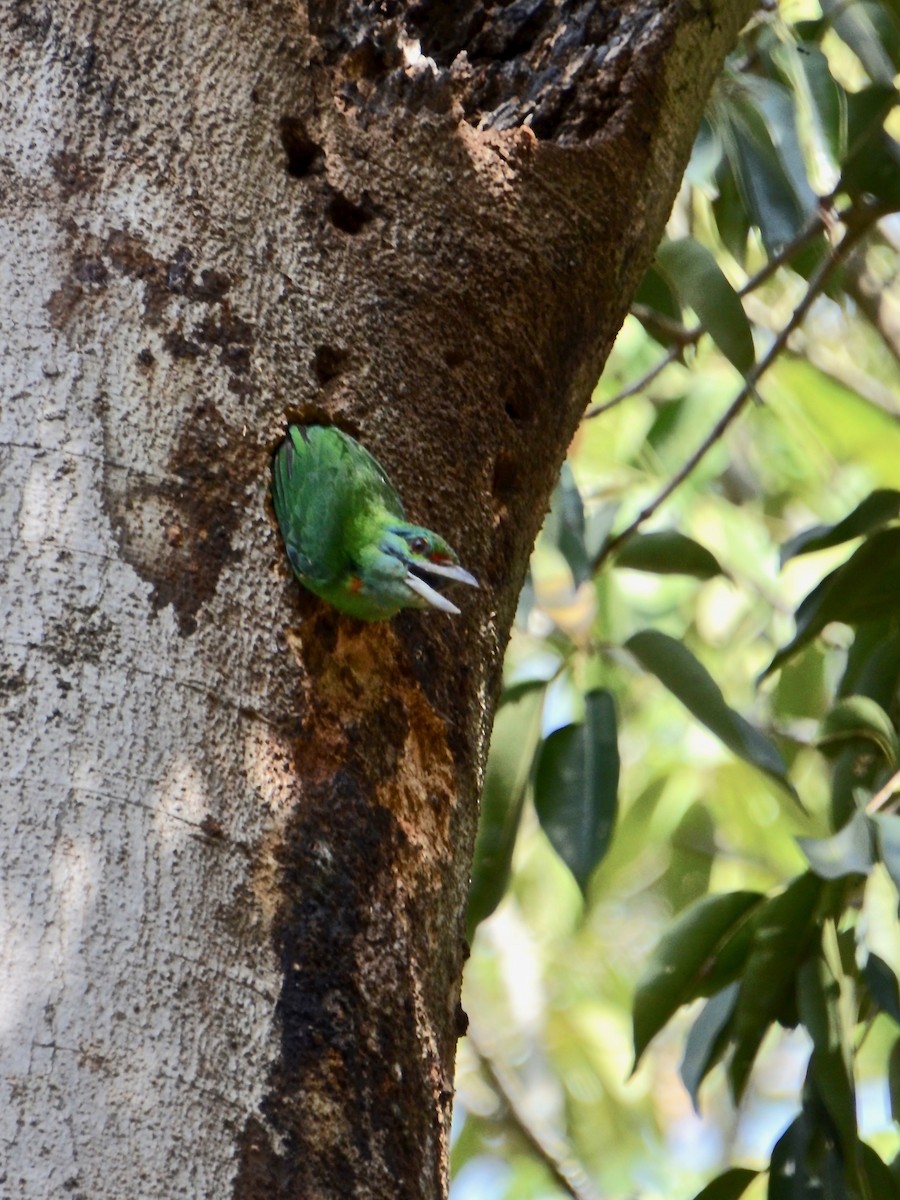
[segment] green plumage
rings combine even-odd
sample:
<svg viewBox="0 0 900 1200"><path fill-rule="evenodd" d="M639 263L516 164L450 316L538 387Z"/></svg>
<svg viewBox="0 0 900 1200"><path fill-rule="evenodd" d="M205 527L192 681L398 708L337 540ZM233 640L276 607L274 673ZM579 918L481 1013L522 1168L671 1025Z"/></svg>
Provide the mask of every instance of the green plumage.
<svg viewBox="0 0 900 1200"><path fill-rule="evenodd" d="M458 558L444 540L430 530L407 522L401 500L377 461L352 437L333 427L292 425L274 457L272 491L275 511L292 568L300 581L309 589L345 613L364 620L385 620L404 607L424 608L433 607L450 612L460 611L435 589L434 582L449 580L477 586L476 580L459 566Z"/></svg>

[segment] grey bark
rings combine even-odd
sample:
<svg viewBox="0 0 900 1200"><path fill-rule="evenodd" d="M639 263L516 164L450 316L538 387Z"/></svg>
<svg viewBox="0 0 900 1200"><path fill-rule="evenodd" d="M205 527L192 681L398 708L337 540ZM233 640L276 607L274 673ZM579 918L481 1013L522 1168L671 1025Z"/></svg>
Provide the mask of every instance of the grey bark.
<svg viewBox="0 0 900 1200"><path fill-rule="evenodd" d="M395 1198L445 1196L465 899L482 763L505 641L533 538L570 437L664 223L712 80L752 5L748 0L630 0L624 3L394 4L80 0L8 0L0 9L0 256L0 445L3 590L0 599L0 894L3 904L0 1009L0 1190L14 1198ZM443 533L484 585L460 619L406 613L388 625L364 626L330 611L288 578L266 500L269 458L289 418L335 422L361 438L388 467L412 516Z"/></svg>

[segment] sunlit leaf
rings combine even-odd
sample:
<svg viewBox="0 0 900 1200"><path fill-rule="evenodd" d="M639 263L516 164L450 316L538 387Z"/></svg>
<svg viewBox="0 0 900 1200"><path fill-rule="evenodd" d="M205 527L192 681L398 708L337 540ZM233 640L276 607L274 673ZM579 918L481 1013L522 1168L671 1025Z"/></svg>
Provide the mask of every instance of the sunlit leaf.
<svg viewBox="0 0 900 1200"><path fill-rule="evenodd" d="M750 325L738 295L726 278L711 252L691 237L665 242L657 250L657 264L684 304L692 308L721 351L741 373L746 374L753 366L755 355Z"/></svg>
<svg viewBox="0 0 900 1200"><path fill-rule="evenodd" d="M835 546L879 528L900 515L900 490L880 488L872 492L846 517L834 525L822 525L802 532L783 545L780 556L782 564L796 556Z"/></svg>
<svg viewBox="0 0 900 1200"><path fill-rule="evenodd" d="M634 635L624 644L645 668L650 671L687 707L690 712L736 754L775 780L791 794L796 795L786 776L786 767L778 749L773 742L727 705L717 684L691 652L678 641L658 631L647 630Z"/></svg>
<svg viewBox="0 0 900 1200"><path fill-rule="evenodd" d="M635 1064L639 1060L649 1042L681 1006L700 996L708 995L717 957L739 930L747 928L748 919L764 898L757 892L735 892L703 898L680 915L669 928L657 947L637 987L633 1009ZM724 979L717 986L730 982Z"/></svg>
<svg viewBox="0 0 900 1200"><path fill-rule="evenodd" d="M467 920L470 941L476 926L494 910L505 892L524 800L540 731L540 718L544 695L543 686L528 684L520 686L504 698L495 717L483 789L481 812L473 865Z"/></svg>
<svg viewBox="0 0 900 1200"><path fill-rule="evenodd" d="M604 855L611 837L616 814L619 766L615 705L611 692L599 689L585 696L585 719L583 724L565 726L554 731L544 742L538 756L534 787L535 807L542 826L554 848L572 872L583 892L592 872Z"/></svg>
<svg viewBox="0 0 900 1200"><path fill-rule="evenodd" d="M616 565L657 574L683 574L706 580L722 573L722 569L714 555L704 547L692 539L674 530L668 530L639 535L630 539L616 555Z"/></svg>

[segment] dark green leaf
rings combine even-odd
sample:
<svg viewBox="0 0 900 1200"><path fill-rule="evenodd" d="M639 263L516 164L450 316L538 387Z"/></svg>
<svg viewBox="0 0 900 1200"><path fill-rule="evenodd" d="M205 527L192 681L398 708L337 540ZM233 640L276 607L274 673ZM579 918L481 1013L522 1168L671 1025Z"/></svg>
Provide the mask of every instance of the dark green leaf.
<svg viewBox="0 0 900 1200"><path fill-rule="evenodd" d="M703 666L680 642L658 631L647 630L632 636L625 644L627 649L679 699L691 713L737 755L750 763L775 780L793 796L794 792L786 776L786 766L775 744L727 705L718 686Z"/></svg>
<svg viewBox="0 0 900 1200"><path fill-rule="evenodd" d="M763 675L768 675L834 620L853 625L893 614L900 610L900 527L878 530L860 546L845 563L827 575L801 603L796 612L796 632L794 638L775 655Z"/></svg>
<svg viewBox="0 0 900 1200"><path fill-rule="evenodd" d="M470 940L478 923L492 913L505 892L523 804L539 736L544 690L542 686L522 685L504 698L496 714L487 763L467 914L468 934Z"/></svg>
<svg viewBox="0 0 900 1200"><path fill-rule="evenodd" d="M798 975L798 1006L800 1018L813 1040L813 1050L810 1062L810 1069L822 1101L837 1130L844 1156L852 1160L855 1155L857 1140L855 1091L852 1070L852 1053L840 1015L840 985L823 957L816 954L804 964Z"/></svg>
<svg viewBox="0 0 900 1200"><path fill-rule="evenodd" d="M895 693L900 687L900 632L892 632L895 621L893 615L864 624L857 630L847 655L846 667L838 689L838 695L844 697L854 694L864 695L874 700L885 709L890 708Z"/></svg>
<svg viewBox="0 0 900 1200"><path fill-rule="evenodd" d="M554 848L572 872L583 892L593 870L605 854L611 837L616 814L619 765L614 698L607 690L596 690L585 696L585 720L583 724L567 726L557 730L546 739L539 753L535 778L535 807L542 826Z"/></svg>
<svg viewBox="0 0 900 1200"><path fill-rule="evenodd" d="M678 294L683 304L693 308L704 327L722 352L742 374L747 374L756 360L750 326L739 297L722 272L711 252L691 237L663 243L657 252L657 265Z"/></svg>
<svg viewBox="0 0 900 1200"><path fill-rule="evenodd" d="M827 1115L811 1114L806 1107L779 1140L772 1152L769 1177L768 1200L875 1200L875 1197L863 1197L856 1186L851 1186L844 1170L844 1165L829 1127Z"/></svg>
<svg viewBox="0 0 900 1200"><path fill-rule="evenodd" d="M871 996L880 1009L892 1017L900 1025L900 987L896 976L890 966L876 954L870 952L863 969L863 974Z"/></svg>
<svg viewBox="0 0 900 1200"><path fill-rule="evenodd" d="M805 227L816 208L817 200L807 181L805 168L795 135L791 98L787 90L771 81L752 80L746 75L740 79L745 95L735 95L721 116L720 136L745 203L761 233L767 251L770 255L778 252Z"/></svg>
<svg viewBox="0 0 900 1200"><path fill-rule="evenodd" d="M543 527L543 536L549 539L560 551L570 567L576 586L588 578L591 572L585 541L585 517L581 497L568 464L564 464L551 500L551 506Z"/></svg>
<svg viewBox="0 0 900 1200"><path fill-rule="evenodd" d="M826 880L838 879L854 874L867 874L874 862L874 839L869 819L863 811L857 811L840 831L827 839L797 838L798 843L816 874Z"/></svg>
<svg viewBox="0 0 900 1200"><path fill-rule="evenodd" d="M630 539L616 555L616 565L657 574L683 574L705 580L723 573L720 565L712 553L694 540L676 531L671 530L638 535Z"/></svg>
<svg viewBox="0 0 900 1200"><path fill-rule="evenodd" d="M742 974L742 981L733 1019L735 1047L729 1068L732 1089L736 1102L742 1096L758 1049L767 1030L783 1013L786 1002L793 994L796 975L804 960L817 929L817 911L823 883L809 871L792 882L784 892L766 901L753 918L753 943Z"/></svg>
<svg viewBox="0 0 900 1200"><path fill-rule="evenodd" d="M900 1037L893 1044L888 1063L888 1080L891 1114L895 1122L900 1122Z"/></svg>
<svg viewBox="0 0 900 1200"><path fill-rule="evenodd" d="M732 1168L706 1186L695 1198L695 1200L738 1200L757 1176L759 1172L746 1168Z"/></svg>
<svg viewBox="0 0 900 1200"><path fill-rule="evenodd" d="M712 202L712 210L721 241L737 262L743 265L745 261L747 242L751 225L750 215L741 197L732 167L728 161L723 159L719 166L716 177L718 193Z"/></svg>
<svg viewBox="0 0 900 1200"><path fill-rule="evenodd" d="M818 132L820 145L826 150L833 164L837 167L843 161L846 153L848 132L847 125L847 100L846 93L833 77L827 57L818 46L810 43L793 48L804 79L809 100L810 114Z"/></svg>
<svg viewBox="0 0 900 1200"><path fill-rule="evenodd" d="M665 346L671 345L672 337L664 335L667 324L672 327L681 325L683 316L681 306L674 289L667 279L654 265L646 271L635 297L635 304L656 314L662 319L657 322L646 322L645 327L652 337Z"/></svg>
<svg viewBox="0 0 900 1200"><path fill-rule="evenodd" d="M681 914L669 928L655 950L636 990L633 1012L635 1051L635 1063L639 1060L649 1042L683 1004L710 993L710 982L718 956L740 930L745 929L750 916L764 898L757 892L735 892L706 897Z"/></svg>
<svg viewBox="0 0 900 1200"><path fill-rule="evenodd" d="M898 755L897 736L891 719L881 706L867 696L849 696L834 706L822 723L817 745L826 752L833 749L842 749L847 742L862 739L873 742L890 767L896 765Z"/></svg>
<svg viewBox="0 0 900 1200"><path fill-rule="evenodd" d="M900 205L900 146L883 128L885 119L897 102L897 91L889 84L876 84L871 87L848 95L848 134L849 150L842 174L842 185L850 193L869 193L891 206Z"/></svg>
<svg viewBox="0 0 900 1200"><path fill-rule="evenodd" d="M900 1189L891 1171L874 1149L864 1142L858 1142L858 1160L861 1174L867 1188L867 1200L898 1200Z"/></svg>
<svg viewBox="0 0 900 1200"><path fill-rule="evenodd" d="M695 1110L699 1111L699 1089L707 1074L724 1055L728 1042L728 1029L739 990L739 983L735 981L709 999L692 1026L686 1040L684 1053L680 1068L681 1078L692 1100Z"/></svg>
<svg viewBox="0 0 900 1200"><path fill-rule="evenodd" d="M839 522L833 525L816 526L797 535L782 547L780 557L782 565L793 557L835 546L862 535L882 526L900 515L900 491L883 488L874 491L849 514Z"/></svg>

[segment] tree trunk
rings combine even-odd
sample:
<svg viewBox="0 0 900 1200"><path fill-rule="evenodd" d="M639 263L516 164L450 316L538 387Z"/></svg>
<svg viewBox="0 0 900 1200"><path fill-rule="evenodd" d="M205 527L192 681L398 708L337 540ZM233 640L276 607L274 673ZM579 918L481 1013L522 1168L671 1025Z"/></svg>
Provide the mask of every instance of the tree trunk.
<svg viewBox="0 0 900 1200"><path fill-rule="evenodd" d="M530 548L571 434L666 219L708 90L752 0L680 0L491 4L152 0L6 0L0 75L4 155L1 160L0 536L3 540L0 783L0 893L4 903L0 1013L0 1192L23 1199L444 1197L466 898L481 768L502 655ZM290 579L267 499L269 460L288 419L334 422L360 438L387 467L412 517L441 532L482 581L460 618L406 613L388 624L364 625L331 611Z"/></svg>

